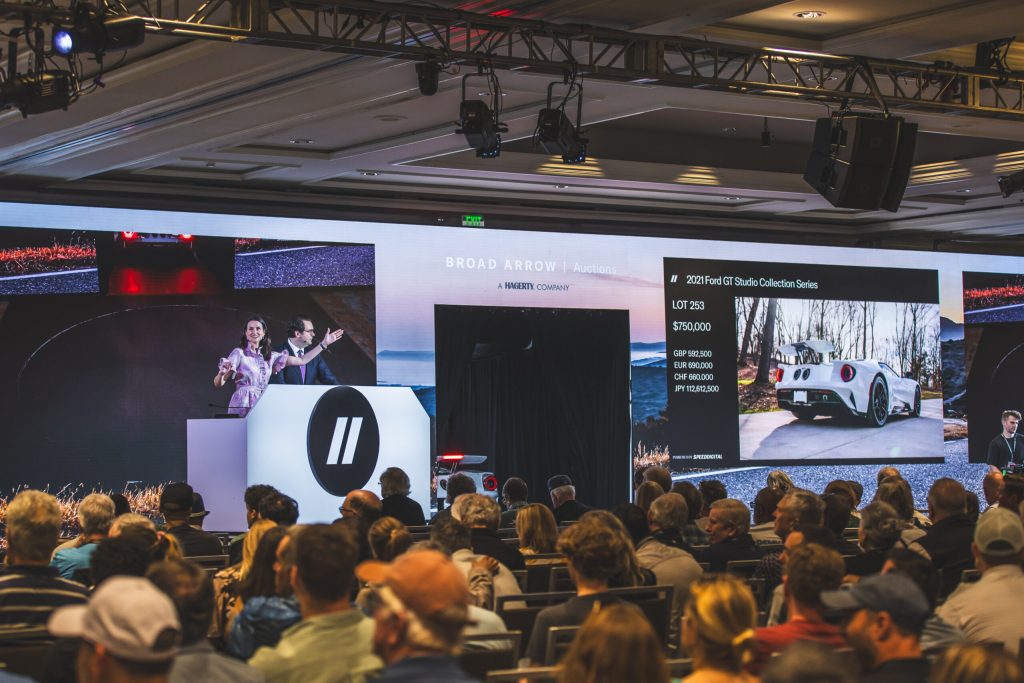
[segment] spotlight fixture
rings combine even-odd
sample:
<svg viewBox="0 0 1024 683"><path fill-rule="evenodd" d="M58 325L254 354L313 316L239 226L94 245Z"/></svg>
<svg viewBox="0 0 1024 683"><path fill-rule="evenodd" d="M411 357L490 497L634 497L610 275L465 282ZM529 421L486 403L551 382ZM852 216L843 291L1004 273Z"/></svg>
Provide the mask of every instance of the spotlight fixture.
<svg viewBox="0 0 1024 683"><path fill-rule="evenodd" d="M76 82L72 74L66 71L50 70L33 73L15 75L0 84L0 110L12 107L19 109L24 117L59 110L67 110L70 103L75 98Z"/></svg>
<svg viewBox="0 0 1024 683"><path fill-rule="evenodd" d="M500 156L501 146L501 133L508 130L506 126L500 122L501 100L499 95L501 91L496 75L490 66L481 65L478 74L465 74L462 83L462 99L456 133L464 135L469 146L476 150L476 156L482 158L493 158ZM489 92L492 93L490 105L482 100L466 100L466 81L472 77L486 77L489 83Z"/></svg>
<svg viewBox="0 0 1024 683"><path fill-rule="evenodd" d="M1024 171L1018 171L1009 175L999 176L997 179L998 185L1003 197L1008 197L1016 192L1024 190Z"/></svg>
<svg viewBox="0 0 1024 683"><path fill-rule="evenodd" d="M422 95L431 96L436 94L439 87L439 75L442 70L442 65L436 61L432 60L424 62L420 62L415 65L418 81L419 88Z"/></svg>
<svg viewBox="0 0 1024 683"><path fill-rule="evenodd" d="M814 10L807 10L794 13L795 18L810 20L820 18L826 15L826 11Z"/></svg>
<svg viewBox="0 0 1024 683"><path fill-rule="evenodd" d="M145 23L140 17L130 16L108 16L91 4L80 2L75 7L72 26L55 26L52 35L52 47L57 54L65 56L73 54L90 53L100 56L108 52L125 50L142 44L145 37Z"/></svg>
<svg viewBox="0 0 1024 683"><path fill-rule="evenodd" d="M540 111L535 132L535 145L539 144L548 154L560 154L564 164L580 164L586 161L588 139L581 136L582 96L582 80L574 69L571 73L567 73L561 84L569 87L559 106L553 106L553 89L559 82L551 82L548 87L547 106ZM575 127L565 113L565 107L569 99L575 95L577 101L576 122Z"/></svg>
<svg viewBox="0 0 1024 683"><path fill-rule="evenodd" d="M763 130L761 134L761 147L770 147L772 144L772 135L769 129L768 119L766 116L764 119L764 126Z"/></svg>

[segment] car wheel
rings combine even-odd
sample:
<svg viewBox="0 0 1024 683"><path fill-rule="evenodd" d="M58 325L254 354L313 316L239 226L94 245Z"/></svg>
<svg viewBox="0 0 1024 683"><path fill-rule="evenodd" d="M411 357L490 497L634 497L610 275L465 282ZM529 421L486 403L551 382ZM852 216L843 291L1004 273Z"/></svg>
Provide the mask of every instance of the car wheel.
<svg viewBox="0 0 1024 683"><path fill-rule="evenodd" d="M886 423L888 416L888 410L889 398L887 386L883 378L879 375L874 378L870 386L868 397L867 413L865 418L868 426L875 427L881 427Z"/></svg>
<svg viewBox="0 0 1024 683"><path fill-rule="evenodd" d="M816 413L812 410L795 410L791 411L798 420L805 421L811 421L815 419Z"/></svg>
<svg viewBox="0 0 1024 683"><path fill-rule="evenodd" d="M921 415L922 403L922 399L920 387L916 387L915 392L914 401L913 406L909 414L913 417L918 417Z"/></svg>

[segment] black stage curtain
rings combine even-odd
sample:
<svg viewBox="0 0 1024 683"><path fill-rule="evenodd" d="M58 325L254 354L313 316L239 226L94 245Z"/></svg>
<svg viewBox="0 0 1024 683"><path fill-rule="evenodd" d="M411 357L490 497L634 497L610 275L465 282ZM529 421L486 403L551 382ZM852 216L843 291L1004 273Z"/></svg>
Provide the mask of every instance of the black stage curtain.
<svg viewBox="0 0 1024 683"><path fill-rule="evenodd" d="M553 474L568 474L576 486L580 502L606 508L628 499L630 491L629 311L607 310L535 309L438 305L435 310L438 453L488 454L488 464L502 482L510 476L519 476L529 484L531 501L550 503L545 482Z"/></svg>

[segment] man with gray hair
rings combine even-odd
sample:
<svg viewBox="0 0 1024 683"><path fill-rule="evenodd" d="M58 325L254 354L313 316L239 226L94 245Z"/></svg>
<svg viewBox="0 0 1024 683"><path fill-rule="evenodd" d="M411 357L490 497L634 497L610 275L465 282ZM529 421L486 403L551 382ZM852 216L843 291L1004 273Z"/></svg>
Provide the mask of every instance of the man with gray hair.
<svg viewBox="0 0 1024 683"><path fill-rule="evenodd" d="M110 497L101 493L93 493L85 497L79 504L77 516L81 530L81 534L70 547L58 548L54 554L51 563L63 578L72 579L83 577L89 569L92 556L97 547L97 543L107 537L114 515L114 503Z"/></svg>
<svg viewBox="0 0 1024 683"><path fill-rule="evenodd" d="M784 543L790 532L798 530L803 526L820 525L824 523L825 503L821 497L811 491L793 488L779 502L776 508L774 529L776 534ZM765 579L766 591L773 591L782 581L782 550L777 552L766 554L754 573L754 577Z"/></svg>
<svg viewBox="0 0 1024 683"><path fill-rule="evenodd" d="M60 606L85 604L89 593L83 585L59 577L57 569L49 565L51 553L57 544L61 523L61 511L55 496L36 490L23 490L11 501L6 510L6 536L8 547L6 571L0 575L0 634L21 639L48 638L46 623L52 612Z"/></svg>
<svg viewBox="0 0 1024 683"><path fill-rule="evenodd" d="M517 548L503 542L498 535L501 511L497 502L491 498L482 494L473 493L460 496L452 506L452 516L470 529L472 549L474 553L494 558L511 570L526 569L525 559Z"/></svg>
<svg viewBox="0 0 1024 683"><path fill-rule="evenodd" d="M592 508L576 501L576 490L569 476L560 473L548 479L547 483L552 503L553 512L557 523L561 525L578 520L583 514Z"/></svg>
<svg viewBox="0 0 1024 683"><path fill-rule="evenodd" d="M407 526L422 526L426 523L422 507L419 503L409 497L411 486L410 479L405 471L397 467L389 467L380 476L379 483L381 490L382 506L381 517L392 517L400 521Z"/></svg>
<svg viewBox="0 0 1024 683"><path fill-rule="evenodd" d="M710 545L699 557L700 561L709 563L711 571L725 572L729 561L754 560L761 558L761 553L750 534L750 509L739 500L726 498L713 502L710 506L708 528Z"/></svg>
<svg viewBox="0 0 1024 683"><path fill-rule="evenodd" d="M357 569L357 577L372 586L375 596L373 614L375 625L373 641L374 651L387 665L376 679L376 683L421 682L471 683L475 681L459 667L455 654L465 627L469 622L469 594L463 574L442 553L432 550L412 550L402 555L390 564L374 561L362 563Z"/></svg>
<svg viewBox="0 0 1024 683"><path fill-rule="evenodd" d="M674 643L677 627L691 584L703 575L703 570L692 555L692 549L682 538L681 530L689 516L685 499L678 493L667 493L654 500L648 512L648 523L652 534L641 542L636 551L637 560L640 566L653 571L659 585L672 585L674 589L670 635Z"/></svg>

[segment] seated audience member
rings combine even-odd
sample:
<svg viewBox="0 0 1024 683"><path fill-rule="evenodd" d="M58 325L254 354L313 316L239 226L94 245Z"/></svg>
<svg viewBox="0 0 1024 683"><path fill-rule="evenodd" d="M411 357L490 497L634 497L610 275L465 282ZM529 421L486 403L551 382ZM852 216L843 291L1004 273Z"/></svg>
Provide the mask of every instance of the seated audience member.
<svg viewBox="0 0 1024 683"><path fill-rule="evenodd" d="M624 603L609 606L587 617L561 662L558 678L559 683L577 683L585 681L614 681L636 683L668 683L669 678L662 646L648 620L636 605Z"/></svg>
<svg viewBox="0 0 1024 683"><path fill-rule="evenodd" d="M946 622L935 613L941 585L939 574L930 561L912 550L897 547L890 552L881 573L886 574L892 573L899 574L911 579L920 588L928 603L929 615L921 634L920 643L922 651L928 658L933 659L949 647L964 642L966 638L963 632L957 627Z"/></svg>
<svg viewBox="0 0 1024 683"><path fill-rule="evenodd" d="M50 557L57 544L62 518L59 504L54 496L37 490L23 490L15 496L6 509L7 564L0 576L0 632L9 642L15 638L27 640L46 637L46 623L54 609L66 605L79 605L86 601L89 592L82 585L60 577L56 568L50 565Z"/></svg>
<svg viewBox="0 0 1024 683"><path fill-rule="evenodd" d="M280 528L273 522L261 517L250 528L244 537L242 561L237 564L227 567L216 572L212 580L215 598L215 607L209 635L212 640L219 641L225 638L228 625L242 607L239 597L239 585L244 581L251 571L258 547L263 537L272 530ZM277 535L278 541L283 530L280 530Z"/></svg>
<svg viewBox="0 0 1024 683"><path fill-rule="evenodd" d="M725 486L721 481L715 480L702 480L699 484L699 489L702 496L703 506L699 511L699 515L695 521L699 527L706 530L709 521L711 505L718 500L722 500L728 497L727 491Z"/></svg>
<svg viewBox="0 0 1024 683"><path fill-rule="evenodd" d="M366 490L353 490L348 493L339 509L342 518L334 521L334 523L351 529L357 542L359 551L357 563L372 558L372 553L369 545L368 534L370 526L381 517L382 502L373 492Z"/></svg>
<svg viewBox="0 0 1024 683"><path fill-rule="evenodd" d="M278 493L275 487L263 484L248 486L243 495L246 511L247 528L251 528L259 517L258 506L261 499L271 493ZM245 534L244 533L234 536L229 542L229 564L236 564L241 561L242 551L242 544Z"/></svg>
<svg viewBox="0 0 1024 683"><path fill-rule="evenodd" d="M930 667L920 648L920 635L929 614L927 600L915 583L908 578L897 574L867 576L849 590L829 591L822 593L822 603L832 614L844 616L843 634L860 660L866 673L861 679L862 683L927 683Z"/></svg>
<svg viewBox="0 0 1024 683"><path fill-rule="evenodd" d="M635 547L638 547L650 534L650 530L648 522L648 514L639 506L632 503L621 503L611 510L612 514L618 518L625 527Z"/></svg>
<svg viewBox="0 0 1024 683"><path fill-rule="evenodd" d="M678 494L668 493L653 502L647 516L652 534L637 547L636 556L640 566L653 571L658 585L670 585L674 587L672 616L670 636L675 641L675 626L682 615L682 609L691 584L703 575L703 571L682 539L680 530L688 515L685 500Z"/></svg>
<svg viewBox="0 0 1024 683"><path fill-rule="evenodd" d="M411 485L408 475L399 467L389 467L380 475L379 484L381 489L382 507L381 517L393 517L406 526L422 526L426 523L424 513L421 505L409 497Z"/></svg>
<svg viewBox="0 0 1024 683"><path fill-rule="evenodd" d="M966 515L971 522L976 524L980 515L980 503L978 495L973 491L967 490L965 491L966 499Z"/></svg>
<svg viewBox="0 0 1024 683"><path fill-rule="evenodd" d="M374 587L375 594L373 647L386 666L375 679L376 683L470 683L474 680L461 669L455 656L465 626L470 623L469 594L463 577L448 558L439 552L411 550L389 564L373 561L361 564L358 569L359 578Z"/></svg>
<svg viewBox="0 0 1024 683"><path fill-rule="evenodd" d="M1024 475L1018 474L1008 474L1003 479L1003 485L999 495L998 501L999 507L1003 508L1010 511L1017 511L1024 499Z"/></svg>
<svg viewBox="0 0 1024 683"><path fill-rule="evenodd" d="M707 530L709 535L710 545L699 556L699 561L709 563L711 572L726 572L728 562L742 560L755 560L760 558L762 554L749 534L750 512L746 505L735 499L722 499L712 502Z"/></svg>
<svg viewBox="0 0 1024 683"><path fill-rule="evenodd" d="M673 485L671 474L667 468L659 466L648 466L643 473L643 481L655 482L662 488L663 492L670 492Z"/></svg>
<svg viewBox="0 0 1024 683"><path fill-rule="evenodd" d="M199 566L186 561L164 561L152 565L147 572L147 578L159 589L170 597L175 606L181 627L181 643L169 676L169 683L260 683L265 679L260 672L245 664L216 652L206 638L213 616L214 600L212 583L206 572Z"/></svg>
<svg viewBox="0 0 1024 683"><path fill-rule="evenodd" d="M265 673L267 683L312 683L343 680L352 683L368 682L381 667L381 662L372 652L374 624L361 611L352 607L349 598L359 548L350 529L340 525L315 524L301 528L292 540L294 563L291 568L291 581L301 609L302 621L286 630L277 646L259 648L248 663Z"/></svg>
<svg viewBox="0 0 1024 683"><path fill-rule="evenodd" d="M568 475L556 475L548 479L547 484L552 504L553 512L558 524L563 525L578 520L583 514L592 508L581 503L576 500L576 489Z"/></svg>
<svg viewBox="0 0 1024 683"><path fill-rule="evenodd" d="M912 491L908 482L902 479L890 478L883 482L876 491L875 500L889 504L895 509L899 520L900 532L900 545L907 547L925 535L925 530L916 522ZM915 547L923 552L919 545Z"/></svg>
<svg viewBox="0 0 1024 683"><path fill-rule="evenodd" d="M841 493L829 493L821 497L824 506L823 519L823 526L832 532L835 536L843 554L857 554L861 552L857 543L846 538L844 534L852 517L852 506L849 498Z"/></svg>
<svg viewBox="0 0 1024 683"><path fill-rule="evenodd" d="M113 577L97 590L86 605L65 606L53 613L48 622L48 630L54 637L75 639L79 642L76 666L78 683L166 683L178 651L181 629L176 609L170 598L148 580L140 577Z"/></svg>
<svg viewBox="0 0 1024 683"><path fill-rule="evenodd" d="M931 559L935 567L942 573L943 581L941 596L947 596L958 584L961 571L975 566L971 546L973 540L975 525L966 514L967 502L966 491L960 483L950 478L940 478L933 483L928 493L928 510L932 525L925 534L911 545L911 549L917 550L919 546Z"/></svg>
<svg viewBox="0 0 1024 683"><path fill-rule="evenodd" d="M981 573L981 579L975 583L961 585L938 610L938 615L945 621L960 628L970 641L1002 643L1009 652L1016 654L1024 634L1024 575L1020 565L1024 558L1024 526L1019 515L1001 507L985 514L979 521L975 531L972 547L976 567Z"/></svg>
<svg viewBox="0 0 1024 683"><path fill-rule="evenodd" d="M634 552L625 533L619 533L607 522L605 517L591 511L562 533L558 541L558 550L566 556L569 574L576 587L576 596L563 603L545 608L538 613L526 652L528 659L540 665L544 660L548 629L555 626L580 626L591 613L620 600L607 593L612 581L627 572L627 558Z"/></svg>
<svg viewBox="0 0 1024 683"><path fill-rule="evenodd" d="M74 579L77 572L87 573L92 555L96 548L96 543L107 537L114 515L114 504L108 495L97 493L92 493L84 498L79 504L77 514L78 521L81 528L81 534L74 542L74 546L59 548L54 552L51 563L63 578Z"/></svg>
<svg viewBox="0 0 1024 683"><path fill-rule="evenodd" d="M893 478L903 478L900 472L897 468L890 466L886 466L881 468L880 468L876 476L876 483L879 487L886 479Z"/></svg>
<svg viewBox="0 0 1024 683"><path fill-rule="evenodd" d="M517 516L514 523L519 541L519 550L524 557L527 565L533 564L530 556L540 554L552 554L556 552L557 534L557 524L553 514L548 507L540 504L530 504L517 508Z"/></svg>
<svg viewBox="0 0 1024 683"><path fill-rule="evenodd" d="M447 480L446 496L444 500L446 505L443 509L439 509L430 521L431 525L437 521L451 517L451 508L454 502L460 495L477 492L476 485L473 479L465 474L461 473L454 473Z"/></svg>
<svg viewBox="0 0 1024 683"><path fill-rule="evenodd" d="M896 512L888 503L877 501L866 506L862 511L860 525L858 529L858 542L862 552L846 559L846 575L861 577L880 572L889 552L899 542L901 529Z"/></svg>
<svg viewBox="0 0 1024 683"><path fill-rule="evenodd" d="M220 541L215 535L196 528L190 525L190 518L193 502L193 488L185 482L168 483L161 493L159 506L166 523L166 532L176 538L185 557L221 555L223 551Z"/></svg>
<svg viewBox="0 0 1024 683"><path fill-rule="evenodd" d="M183 559L184 555L180 544L174 536L162 531L158 531L154 522L141 514L129 513L116 518L112 522L108 538L130 537L145 542L150 551L152 561Z"/></svg>
<svg viewBox="0 0 1024 683"><path fill-rule="evenodd" d="M983 644L966 644L953 646L941 655L933 667L931 683L1020 683L1024 678L1020 661L1003 651L994 650Z"/></svg>
<svg viewBox="0 0 1024 683"><path fill-rule="evenodd" d="M822 494L823 496L829 494L838 493L845 496L849 500L851 508L855 507L855 502L857 497L848 480L833 480L827 484Z"/></svg>
<svg viewBox="0 0 1024 683"><path fill-rule="evenodd" d="M839 546L835 534L821 525L804 525L798 530L794 530L788 534L781 553L781 566L784 572L786 563L789 553L799 547L810 544L815 544L828 549L838 551ZM786 600L784 586L780 584L771 593L766 625L775 626L786 621Z"/></svg>
<svg viewBox="0 0 1024 683"><path fill-rule="evenodd" d="M805 525L823 525L824 504L820 497L809 491L793 488L780 500L775 513L775 533L784 542L790 532ZM782 576L781 550L764 555L759 566L755 571L754 577L764 579L766 590L771 591L781 584Z"/></svg>
<svg viewBox="0 0 1024 683"><path fill-rule="evenodd" d="M609 588L622 588L640 586L651 586L656 585L656 578L653 571L640 566L636 556L636 552L628 531L621 521L610 512L603 510L592 510L588 515L593 517L596 523L604 524L610 531L618 537L618 541L626 550L622 558L621 571L612 577L609 582Z"/></svg>
<svg viewBox="0 0 1024 683"><path fill-rule="evenodd" d="M297 523L299 514L298 503L291 497L278 492L274 492L261 498L259 504L259 519L268 520L282 527L288 527Z"/></svg>
<svg viewBox="0 0 1024 683"><path fill-rule="evenodd" d="M756 649L755 632L757 608L753 595L745 583L733 575L722 574L704 578L694 583L684 611L684 618L681 625L681 646L693 661L694 673L683 679L683 683L715 683L720 681L732 683L757 682L756 678L744 670L752 662Z"/></svg>
<svg viewBox="0 0 1024 683"><path fill-rule="evenodd" d="M985 475L982 486L984 498L988 509L999 507L999 501L1004 485L1003 476L1000 471L992 471Z"/></svg>
<svg viewBox="0 0 1024 683"><path fill-rule="evenodd" d="M849 484L850 488L853 492L855 497L854 504L854 513L858 510L862 502L864 489L862 484L858 481L854 480L847 480L846 484Z"/></svg>
<svg viewBox="0 0 1024 683"><path fill-rule="evenodd" d="M190 516L190 525L198 529L203 529L204 521L206 517L211 513L206 509L204 499L200 493L193 491L193 499Z"/></svg>
<svg viewBox="0 0 1024 683"><path fill-rule="evenodd" d="M473 604L488 609L493 608L495 598L500 596L521 594L521 587L515 577L507 567L492 557L479 555L473 552L470 531L463 523L451 516L431 524L430 538L442 547L465 577L470 588Z"/></svg>
<svg viewBox="0 0 1024 683"><path fill-rule="evenodd" d="M816 544L807 544L787 551L783 582L788 617L785 624L756 629L758 656L754 669L760 672L771 656L781 652L796 641L817 641L839 649L847 646L837 627L826 622L822 615L821 592L837 590L842 583L844 568L841 556L835 551Z"/></svg>
<svg viewBox="0 0 1024 683"><path fill-rule="evenodd" d="M525 481L518 477L509 477L502 488L501 500L506 509L501 514L500 528L511 528L515 526L516 521L519 510L528 505L528 487Z"/></svg>
<svg viewBox="0 0 1024 683"><path fill-rule="evenodd" d="M837 661L835 648L819 642L809 641L799 641L792 644L778 656L772 658L762 673L761 683L856 683L857 678L852 669Z"/></svg>
<svg viewBox="0 0 1024 683"><path fill-rule="evenodd" d="M696 522L698 516L703 507L703 496L695 485L688 481L681 481L674 484L673 491L682 495L687 504L688 514L688 519L682 530L683 540L692 547L709 545L709 538L707 532L699 527Z"/></svg>
<svg viewBox="0 0 1024 683"><path fill-rule="evenodd" d="M649 509L652 502L666 492L656 482L650 481L644 481L637 489L635 493L635 504L642 509L646 513Z"/></svg>
<svg viewBox="0 0 1024 683"><path fill-rule="evenodd" d="M452 515L470 529L472 549L475 554L493 557L511 570L525 569L526 565L524 558L520 551L512 545L504 543L498 536L498 526L500 522L500 507L495 500L487 496L475 493L462 495L452 506Z"/></svg>
<svg viewBox="0 0 1024 683"><path fill-rule="evenodd" d="M756 543L780 543L781 539L775 534L774 525L774 514L778 503L784 495L783 490L766 487L759 490L754 499L753 516L754 523L749 532Z"/></svg>
<svg viewBox="0 0 1024 683"><path fill-rule="evenodd" d="M766 476L766 486L770 489L779 491L784 495L796 487L788 474L781 470L773 470Z"/></svg>
<svg viewBox="0 0 1024 683"><path fill-rule="evenodd" d="M115 509L114 512L114 518L125 514L131 513L132 511L130 503L127 497L121 493L108 494L114 504Z"/></svg>
<svg viewBox="0 0 1024 683"><path fill-rule="evenodd" d="M247 661L259 647L273 647L277 645L284 631L301 620L300 606L294 595L291 580L291 570L294 560L289 550L293 548L291 541L301 529L294 526L285 530L281 529L265 534L256 550L253 567L240 589L243 605L241 610L231 623L226 640L226 653ZM266 573L267 557L271 555L270 576Z"/></svg>
<svg viewBox="0 0 1024 683"><path fill-rule="evenodd" d="M149 565L156 561L150 541L144 534L133 531L116 537L110 537L99 542L92 556L89 572L92 586L97 587L113 576L130 576L143 577Z"/></svg>
<svg viewBox="0 0 1024 683"><path fill-rule="evenodd" d="M412 537L405 525L395 517L385 516L371 524L368 534L368 540L373 558L385 562L390 562L399 555L407 551L412 544Z"/></svg>

